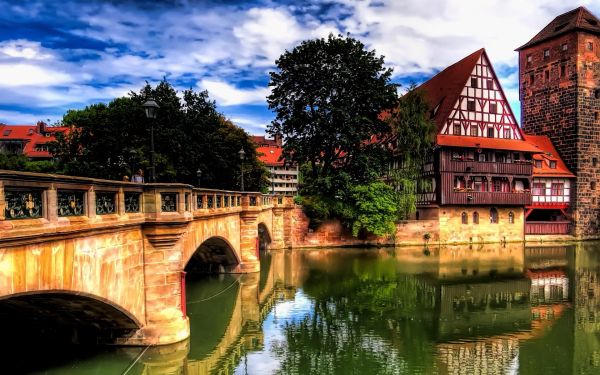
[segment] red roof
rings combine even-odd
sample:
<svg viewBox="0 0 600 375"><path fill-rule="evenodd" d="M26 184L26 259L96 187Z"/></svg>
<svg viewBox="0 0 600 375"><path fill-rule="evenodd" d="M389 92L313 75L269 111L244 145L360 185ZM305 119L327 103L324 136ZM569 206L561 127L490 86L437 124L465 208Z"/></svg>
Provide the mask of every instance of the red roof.
<svg viewBox="0 0 600 375"><path fill-rule="evenodd" d="M48 151L40 151L36 150L36 146L45 144L55 140L55 134L58 132L67 132L71 129L67 127L49 127L44 123L39 122L37 125L12 125L0 124L0 142L9 140L16 141L20 141L24 144L23 153L26 156L32 158L50 158L51 156Z"/></svg>
<svg viewBox="0 0 600 375"><path fill-rule="evenodd" d="M257 148L258 156L259 160L266 164L268 166L282 166L285 160L281 159L282 153L282 147L265 146Z"/></svg>
<svg viewBox="0 0 600 375"><path fill-rule="evenodd" d="M600 21L588 10L582 6L558 16L553 20L529 41L527 43L516 49L517 51L545 41L567 33L572 31L581 30L593 33L594 34L600 34Z"/></svg>
<svg viewBox="0 0 600 375"><path fill-rule="evenodd" d="M266 136L262 136L252 135L251 138L254 143L259 147L263 147L268 146L278 147L281 146L281 141L279 138L271 139L266 138Z"/></svg>
<svg viewBox="0 0 600 375"><path fill-rule="evenodd" d="M545 152L538 147L525 141L512 139L491 138L466 136L444 135L437 135L437 144L441 146L477 148L487 149L506 150L519 151L535 153Z"/></svg>
<svg viewBox="0 0 600 375"><path fill-rule="evenodd" d="M444 124L472 72L478 60L484 52L483 48L462 59L454 64L449 66L427 81L420 85L417 89L424 92L425 96L430 108L434 115L433 119L439 131L443 128Z"/></svg>
<svg viewBox="0 0 600 375"><path fill-rule="evenodd" d="M535 146L542 151L542 153L534 155L534 160L542 160L542 168L537 168L534 162L533 174L534 176L545 177L564 177L573 178L575 177L569 170L554 147L549 137L545 136L529 135L525 134L525 139L527 142ZM549 163L551 161L556 161L556 168L550 168Z"/></svg>

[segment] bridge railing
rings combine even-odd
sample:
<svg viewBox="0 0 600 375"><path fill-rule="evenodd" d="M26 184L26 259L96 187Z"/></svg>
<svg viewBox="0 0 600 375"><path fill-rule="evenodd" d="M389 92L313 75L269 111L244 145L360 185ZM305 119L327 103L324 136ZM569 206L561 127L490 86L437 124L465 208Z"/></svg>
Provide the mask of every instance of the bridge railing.
<svg viewBox="0 0 600 375"><path fill-rule="evenodd" d="M0 239L27 234L36 235L36 228L41 228L40 233L47 233L48 226L61 231L77 228L82 229L150 221L192 220L198 216L250 210L260 210L272 208L275 201L272 196L256 192L244 192L195 188L191 185L174 183L156 183L144 184L70 176L0 170Z"/></svg>

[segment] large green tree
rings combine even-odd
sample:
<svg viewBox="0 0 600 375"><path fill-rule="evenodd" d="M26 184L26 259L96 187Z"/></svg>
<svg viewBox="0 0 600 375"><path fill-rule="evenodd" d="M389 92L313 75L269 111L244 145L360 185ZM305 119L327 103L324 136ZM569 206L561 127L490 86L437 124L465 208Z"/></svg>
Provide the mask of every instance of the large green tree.
<svg viewBox="0 0 600 375"><path fill-rule="evenodd" d="M255 146L246 132L233 124L217 111L214 102L210 100L206 91L184 90L180 98L174 88L166 80L153 87L148 84L137 93L132 91L128 96L114 99L108 104L94 104L82 110L71 110L63 118L62 125L74 125L75 130L64 136L60 136L54 145L54 154L61 163L64 173L76 175L114 179L119 179L139 169L148 171L150 164L150 120L146 118L142 104L149 98L154 98L160 107L154 124L157 180L161 182L179 182L197 184L196 170L202 170L202 187L238 189L240 184L241 161L238 156L238 151L243 148L246 153L244 176L247 190L259 190L266 185L264 166L258 161Z"/></svg>
<svg viewBox="0 0 600 375"><path fill-rule="evenodd" d="M383 160L380 147L370 139L383 136L389 132L389 125L379 116L383 110L391 107L396 99L396 85L390 82L392 70L384 66L384 59L373 51L368 51L361 42L350 37L330 35L327 39L306 40L291 51L286 51L276 62L277 70L270 73L272 92L268 99L269 108L277 115L268 130L271 134L281 134L285 137L284 156L288 161L307 166L306 183L310 185L319 185L315 193L334 195L347 187L347 182L356 183L370 182L379 175Z"/></svg>

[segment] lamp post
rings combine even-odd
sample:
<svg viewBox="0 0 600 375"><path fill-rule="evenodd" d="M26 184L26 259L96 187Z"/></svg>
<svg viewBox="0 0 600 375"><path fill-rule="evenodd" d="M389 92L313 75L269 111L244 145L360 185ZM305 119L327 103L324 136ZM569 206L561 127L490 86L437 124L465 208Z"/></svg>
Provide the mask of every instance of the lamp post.
<svg viewBox="0 0 600 375"><path fill-rule="evenodd" d="M241 162L241 191L243 192L245 191L244 186L244 162L246 153L245 152L243 148L238 152Z"/></svg>
<svg viewBox="0 0 600 375"><path fill-rule="evenodd" d="M157 111L159 107L157 103L150 97L143 105L145 111L146 117L150 120L151 124L151 161L150 178L150 182L156 182L155 169L155 160L154 137L154 121L157 115Z"/></svg>
<svg viewBox="0 0 600 375"><path fill-rule="evenodd" d="M200 188L201 184L201 182L202 172L200 168L198 168L196 172L197 182L197 187Z"/></svg>

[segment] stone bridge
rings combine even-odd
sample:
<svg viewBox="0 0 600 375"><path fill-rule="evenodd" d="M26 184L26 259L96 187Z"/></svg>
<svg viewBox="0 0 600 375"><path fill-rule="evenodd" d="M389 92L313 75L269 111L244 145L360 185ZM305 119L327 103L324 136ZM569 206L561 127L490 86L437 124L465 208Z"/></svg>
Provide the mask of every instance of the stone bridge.
<svg viewBox="0 0 600 375"><path fill-rule="evenodd" d="M254 192L241 192L200 189L184 184L141 184L66 176L4 171L0 170L0 323L4 333L23 328L22 322L31 329L63 333L65 340L102 342L129 345L166 344L181 341L191 334L185 308L185 273L253 273L259 271L259 247L286 248L290 246L292 199L285 197L275 197Z"/></svg>

